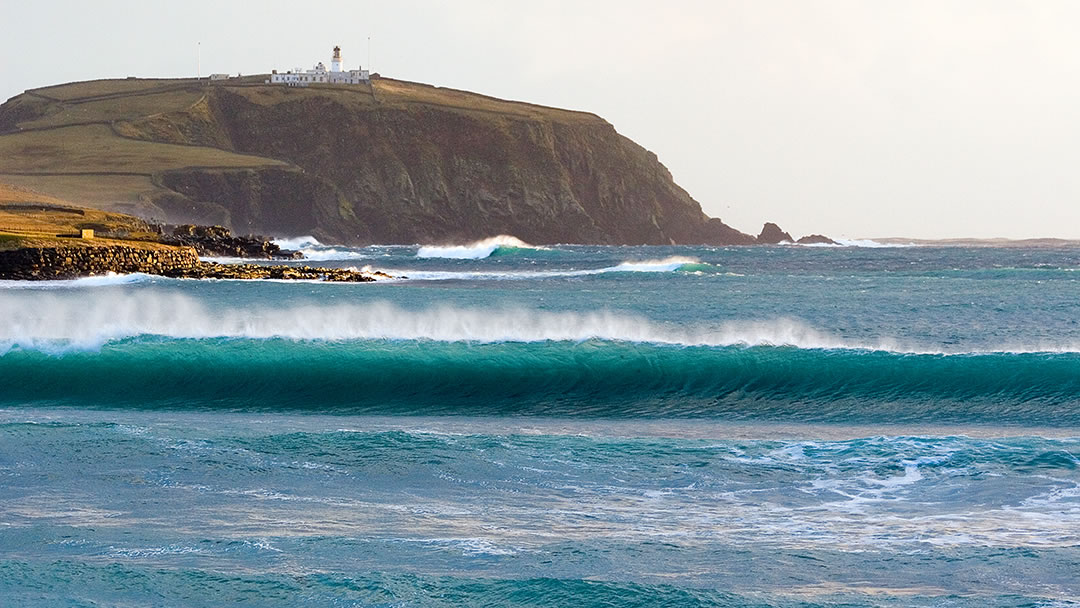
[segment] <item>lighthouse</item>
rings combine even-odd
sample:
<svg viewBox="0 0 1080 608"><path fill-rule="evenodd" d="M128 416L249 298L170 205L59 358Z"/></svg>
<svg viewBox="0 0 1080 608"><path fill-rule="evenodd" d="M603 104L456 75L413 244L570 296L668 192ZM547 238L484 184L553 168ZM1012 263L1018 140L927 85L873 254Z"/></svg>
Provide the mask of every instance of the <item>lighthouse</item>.
<svg viewBox="0 0 1080 608"><path fill-rule="evenodd" d="M339 46L335 46L333 50L333 54L331 64L331 72L338 73L342 71L342 65L341 50Z"/></svg>
<svg viewBox="0 0 1080 608"><path fill-rule="evenodd" d="M323 62L318 62L313 69L304 71L300 68L284 72L274 71L266 84L283 84L289 86L302 87L325 84L336 85L353 85L366 84L370 82L370 71L359 68L350 70L344 70L340 46L334 46L329 72Z"/></svg>

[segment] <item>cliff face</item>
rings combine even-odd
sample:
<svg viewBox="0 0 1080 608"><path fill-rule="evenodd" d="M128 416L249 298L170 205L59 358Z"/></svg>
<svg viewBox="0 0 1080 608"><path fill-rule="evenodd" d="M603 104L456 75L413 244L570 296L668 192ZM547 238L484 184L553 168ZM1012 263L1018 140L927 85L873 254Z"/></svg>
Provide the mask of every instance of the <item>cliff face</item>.
<svg viewBox="0 0 1080 608"><path fill-rule="evenodd" d="M204 86L200 100L182 109L113 121L111 129L125 139L208 148L280 161L286 166L170 168L155 172L153 202L171 222L225 223L235 231L282 235L312 234L326 240L350 244L459 242L507 233L533 243L661 244L753 244L757 240L703 214L699 204L680 188L654 154L617 133L611 125L594 115L503 101L467 93L390 80L376 80L372 86L296 89L268 85Z"/></svg>
<svg viewBox="0 0 1080 608"><path fill-rule="evenodd" d="M270 101L251 88L213 88L206 111L167 116L133 125L133 134L173 143L220 145L237 152L289 161L302 171L266 169L239 172L177 171L163 175L161 183L199 205L221 206L234 229L271 233L315 234L346 243L418 243L460 241L508 233L533 243L667 244L672 243L748 244L755 240L705 216L697 202L676 184L656 156L619 134L606 122L589 114L535 110L525 113L408 102L397 97L381 101L356 91L274 90Z"/></svg>

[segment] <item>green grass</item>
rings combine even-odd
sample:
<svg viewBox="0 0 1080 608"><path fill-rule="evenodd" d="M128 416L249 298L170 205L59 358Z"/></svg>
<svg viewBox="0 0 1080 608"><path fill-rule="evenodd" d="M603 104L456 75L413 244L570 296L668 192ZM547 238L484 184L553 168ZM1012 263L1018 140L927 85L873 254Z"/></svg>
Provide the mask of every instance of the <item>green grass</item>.
<svg viewBox="0 0 1080 608"><path fill-rule="evenodd" d="M594 114L513 101L504 100L464 91L393 79L378 79L373 81L377 98L381 103L393 105L431 105L446 109L499 114L507 116L563 122L595 122L599 120Z"/></svg>
<svg viewBox="0 0 1080 608"><path fill-rule="evenodd" d="M371 85L316 85L300 88L272 85L253 87L229 87L230 91L237 93L253 103L268 106L315 96L331 99L347 107L358 110L386 107L430 106L469 113L493 114L510 117L548 120L560 122L595 122L600 119L592 114L500 99L458 90L405 81L384 78L371 81Z"/></svg>
<svg viewBox="0 0 1080 608"><path fill-rule="evenodd" d="M104 79L98 80L70 83L35 89L30 91L54 99L66 101L109 95L140 93L166 86L171 86L187 84L198 84L195 79Z"/></svg>
<svg viewBox="0 0 1080 608"><path fill-rule="evenodd" d="M205 91L195 88L147 95L135 95L74 104L55 104L45 116L34 120L18 123L21 129L30 129L90 122L107 122L119 120L134 120L151 115L168 112L183 111L197 102L205 95Z"/></svg>
<svg viewBox="0 0 1080 608"><path fill-rule="evenodd" d="M102 125L84 125L34 132L23 132L0 136L0 173L134 173L150 175L156 172L187 167L206 166L228 168L241 168L286 165L280 161L261 157L238 154L211 148L131 140L117 136L109 127Z"/></svg>
<svg viewBox="0 0 1080 608"><path fill-rule="evenodd" d="M157 188L150 177L145 175L10 175L0 174L0 181L38 191L57 198L76 201L85 206L108 208L122 206L129 204L131 212L138 211L138 206L144 198L156 192Z"/></svg>

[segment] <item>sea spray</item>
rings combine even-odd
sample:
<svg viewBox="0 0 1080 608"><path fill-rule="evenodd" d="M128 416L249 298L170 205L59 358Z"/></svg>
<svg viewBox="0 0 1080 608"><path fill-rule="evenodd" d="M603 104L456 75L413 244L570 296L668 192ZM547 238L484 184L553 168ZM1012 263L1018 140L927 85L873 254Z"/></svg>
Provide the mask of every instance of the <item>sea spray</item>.
<svg viewBox="0 0 1080 608"><path fill-rule="evenodd" d="M702 262L697 258L682 256L671 256L666 258L653 260L627 261L613 267L601 269L606 272L669 272L681 269L687 266L698 266Z"/></svg>
<svg viewBox="0 0 1080 608"><path fill-rule="evenodd" d="M303 236L287 238L283 237L275 238L271 241L282 249L297 250L314 247L325 247L322 243L318 241L315 237L309 235Z"/></svg>
<svg viewBox="0 0 1080 608"><path fill-rule="evenodd" d="M419 309L406 309L384 301L342 304L299 303L281 307L258 303L244 307L221 307L212 311L198 298L168 290L89 293L79 299L57 294L0 293L0 346L47 350L98 348L110 341L141 336L155 336L182 339L228 338L314 340L427 340L447 342L521 342L602 340L691 346L786 345L802 348L892 350L900 352L923 352L916 349L903 349L888 341L862 343L842 340L792 319L731 321L713 325L679 326L651 321L638 315L609 311L555 312L513 307L463 307L441 304Z"/></svg>
<svg viewBox="0 0 1080 608"><path fill-rule="evenodd" d="M500 249L543 249L529 244L515 237L507 235L499 235L464 245L457 245L435 246L426 245L419 248L416 255L421 258L479 259L488 258Z"/></svg>

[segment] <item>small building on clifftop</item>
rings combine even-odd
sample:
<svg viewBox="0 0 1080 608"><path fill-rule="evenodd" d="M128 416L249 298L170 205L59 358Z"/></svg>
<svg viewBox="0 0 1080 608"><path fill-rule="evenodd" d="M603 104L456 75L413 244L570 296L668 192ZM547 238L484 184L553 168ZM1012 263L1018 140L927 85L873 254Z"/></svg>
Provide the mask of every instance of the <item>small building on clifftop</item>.
<svg viewBox="0 0 1080 608"><path fill-rule="evenodd" d="M343 63L340 46L333 47L333 53L329 71L322 62L316 64L313 69L304 71L298 68L282 73L274 69L267 83L304 87L313 84L367 84L370 79L369 71L358 68L354 70L344 71L342 67Z"/></svg>

